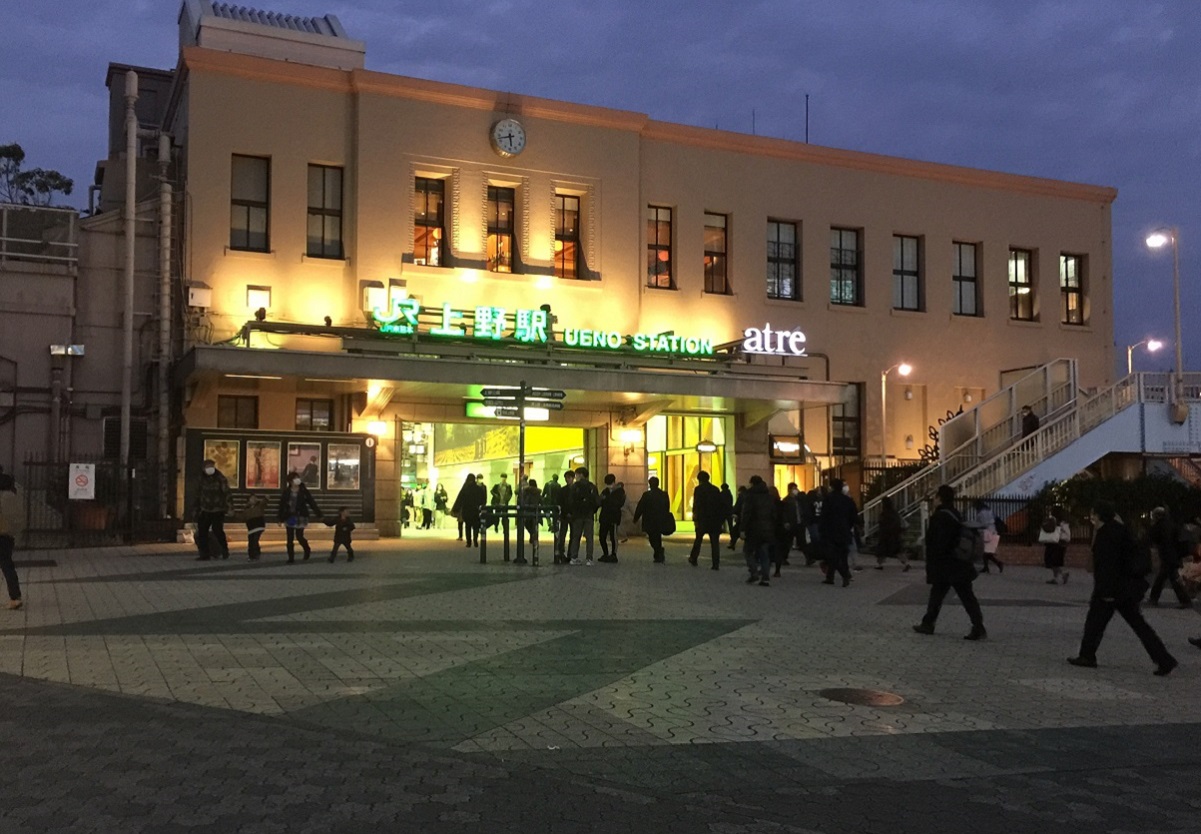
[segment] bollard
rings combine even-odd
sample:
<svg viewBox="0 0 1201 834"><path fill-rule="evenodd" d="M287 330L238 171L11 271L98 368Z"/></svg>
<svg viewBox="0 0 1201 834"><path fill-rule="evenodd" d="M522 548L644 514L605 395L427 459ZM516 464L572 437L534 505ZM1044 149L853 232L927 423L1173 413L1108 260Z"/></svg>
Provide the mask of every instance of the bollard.
<svg viewBox="0 0 1201 834"><path fill-rule="evenodd" d="M478 535L478 539L480 552L480 564L487 564L487 542L486 527L481 527Z"/></svg>

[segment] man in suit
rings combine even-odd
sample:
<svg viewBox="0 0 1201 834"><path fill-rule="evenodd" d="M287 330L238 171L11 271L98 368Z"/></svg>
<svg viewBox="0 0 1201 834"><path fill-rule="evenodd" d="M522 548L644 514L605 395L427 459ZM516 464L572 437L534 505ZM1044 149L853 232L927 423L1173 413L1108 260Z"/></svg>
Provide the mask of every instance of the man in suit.
<svg viewBox="0 0 1201 834"><path fill-rule="evenodd" d="M709 537L711 556L711 569L718 570L720 558L720 536L725 516L725 500L719 488L712 484L709 473L700 470L697 475L697 485L694 490L692 502L692 511L695 534L688 563L697 567L700 550L705 536Z"/></svg>

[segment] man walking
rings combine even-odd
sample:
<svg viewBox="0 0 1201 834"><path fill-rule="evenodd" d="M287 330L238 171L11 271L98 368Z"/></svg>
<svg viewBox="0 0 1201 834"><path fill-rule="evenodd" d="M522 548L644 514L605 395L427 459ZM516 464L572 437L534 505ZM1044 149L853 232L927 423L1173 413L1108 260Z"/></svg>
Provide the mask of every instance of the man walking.
<svg viewBox="0 0 1201 834"><path fill-rule="evenodd" d="M751 584L757 581L760 586L770 586L771 553L776 531L776 509L774 499L764 480L759 475L752 475L744 496L740 520L740 528L745 539L745 552L748 571L747 583Z"/></svg>
<svg viewBox="0 0 1201 834"><path fill-rule="evenodd" d="M1091 669L1097 667L1096 654L1107 625L1115 612L1119 613L1137 635L1156 667L1154 675L1167 676L1178 664L1151 626L1144 619L1140 609L1140 602L1148 587L1146 576L1150 571L1149 556L1143 555L1128 528L1116 519L1116 511L1112 504L1102 501L1097 504L1094 514L1100 525L1096 532L1093 544L1094 586L1078 656L1068 658L1068 664Z"/></svg>
<svg viewBox="0 0 1201 834"><path fill-rule="evenodd" d="M837 572L842 578L843 587L849 586L851 579L848 561L849 552L853 539L853 530L857 520L858 511L853 500L843 492L843 481L833 478L830 483L830 494L823 499L819 521L819 537L823 543L828 564L828 572L823 584L834 584L834 577Z"/></svg>
<svg viewBox="0 0 1201 834"><path fill-rule="evenodd" d="M202 471L197 484L195 504L197 529L196 540L199 552L197 560L202 561L214 558L209 539L215 540L220 549L220 558L229 559L229 549L223 526L225 515L228 509L230 490L226 477L216 469L215 462L211 459L206 459L202 465Z"/></svg>
<svg viewBox="0 0 1201 834"><path fill-rule="evenodd" d="M491 488L491 501L497 520L494 524L493 531L498 531L503 522L504 537L508 538L510 531L509 518L506 509L513 497L513 490L507 479L507 474L501 473L499 482Z"/></svg>
<svg viewBox="0 0 1201 834"><path fill-rule="evenodd" d="M688 562L693 566L697 566L700 551L705 535L709 537L711 556L711 570L718 570L720 559L720 537L725 517L725 500L719 488L712 484L709 473L700 470L696 476L698 482L693 494L692 509L695 535Z"/></svg>
<svg viewBox="0 0 1201 834"><path fill-rule="evenodd" d="M574 479L569 490L568 509L570 521L570 543L568 551L568 564L573 565L580 565L579 553L581 537L586 541L586 558L584 563L590 567L593 563L594 541L594 516L600 505L599 495L595 485L589 481L589 471L585 466L576 467Z"/></svg>
<svg viewBox="0 0 1201 834"><path fill-rule="evenodd" d="M1165 507L1157 507L1152 510L1152 525L1149 532L1151 543L1156 549L1159 559L1159 568L1152 583L1147 605L1158 606L1165 583L1170 584L1178 600L1178 607L1182 609L1192 608L1192 602L1179 576L1179 572L1183 561L1182 544L1178 531Z"/></svg>
<svg viewBox="0 0 1201 834"><path fill-rule="evenodd" d="M932 636L943 601L951 588L955 590L971 622L971 629L964 639L974 641L982 640L987 636L979 603L971 586L977 574L972 562L959 558L957 551L964 525L962 517L953 505L955 496L954 488L944 484L937 489L938 504L931 516L926 539L926 563L927 583L931 586L926 614L918 625L913 626L914 632Z"/></svg>
<svg viewBox="0 0 1201 834"><path fill-rule="evenodd" d="M674 533L674 521L670 508L670 500L667 494L659 488L659 479L652 475L648 480L648 488L641 496L636 507L633 518L635 524L640 522L652 549L653 562L659 564L665 563L665 553L662 544L662 535Z"/></svg>
<svg viewBox="0 0 1201 834"><path fill-rule="evenodd" d="M574 470L567 470L564 474L564 483L556 492L556 499L555 516L557 525L554 540L554 564L566 564L568 560L566 554L570 523L570 515L568 506L572 487L575 476Z"/></svg>
<svg viewBox="0 0 1201 834"><path fill-rule="evenodd" d="M623 483L617 481L615 475L610 473L605 476L605 486L600 495L600 510L599 519L602 556L598 561L608 563L617 563L617 531L625 504L626 496Z"/></svg>

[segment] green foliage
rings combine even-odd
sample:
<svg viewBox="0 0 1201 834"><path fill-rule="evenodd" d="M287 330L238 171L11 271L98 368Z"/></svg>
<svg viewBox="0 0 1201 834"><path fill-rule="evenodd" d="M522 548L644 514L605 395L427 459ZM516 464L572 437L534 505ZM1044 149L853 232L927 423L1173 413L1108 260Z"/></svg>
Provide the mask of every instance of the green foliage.
<svg viewBox="0 0 1201 834"><path fill-rule="evenodd" d="M1154 507L1165 506L1175 521L1193 520L1201 515L1201 490L1172 477L1160 475L1145 475L1129 480L1108 478L1104 479L1081 475L1066 481L1047 484L1031 502L1032 513L1040 519L1055 506L1063 507L1069 519L1079 523L1084 522L1099 501L1108 501L1114 505L1120 517L1133 529L1143 531L1149 526L1149 514Z"/></svg>
<svg viewBox="0 0 1201 834"><path fill-rule="evenodd" d="M38 168L21 170L26 156L22 147L16 143L0 146L0 202L42 206L50 206L56 192L65 196L71 194L73 187L73 180L54 170Z"/></svg>

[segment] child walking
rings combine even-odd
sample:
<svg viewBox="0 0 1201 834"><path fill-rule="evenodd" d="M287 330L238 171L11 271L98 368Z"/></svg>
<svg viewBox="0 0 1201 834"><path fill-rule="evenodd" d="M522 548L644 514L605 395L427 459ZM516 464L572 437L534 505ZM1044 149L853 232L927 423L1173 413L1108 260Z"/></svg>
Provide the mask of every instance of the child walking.
<svg viewBox="0 0 1201 834"><path fill-rule="evenodd" d="M351 542L351 535L356 526L349 516L349 508L343 507L339 509L337 519L331 523L334 528L334 543L329 559L329 563L334 563L340 546L345 546L347 553L347 562L354 562L354 553Z"/></svg>
<svg viewBox="0 0 1201 834"><path fill-rule="evenodd" d="M259 560L261 553L260 541L265 529L265 516L267 505L267 498L262 495L252 495L245 508L244 515L248 536L248 554L249 560Z"/></svg>

